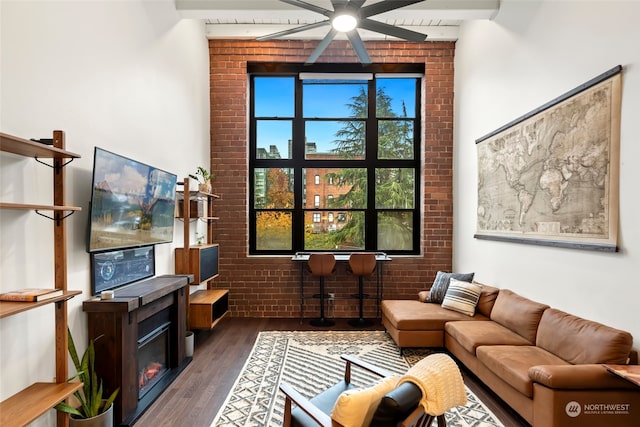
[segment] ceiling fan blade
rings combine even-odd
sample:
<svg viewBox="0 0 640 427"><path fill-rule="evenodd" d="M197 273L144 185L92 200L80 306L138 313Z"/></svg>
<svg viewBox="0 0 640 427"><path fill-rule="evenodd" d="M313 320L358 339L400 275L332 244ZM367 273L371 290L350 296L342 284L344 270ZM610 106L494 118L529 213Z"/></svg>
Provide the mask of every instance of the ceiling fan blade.
<svg viewBox="0 0 640 427"><path fill-rule="evenodd" d="M349 40L361 63L366 65L371 64L371 60L361 38L356 30L353 30L346 33Z"/></svg>
<svg viewBox="0 0 640 427"><path fill-rule="evenodd" d="M367 0L352 0L349 2L349 6L356 10L360 9L365 2Z"/></svg>
<svg viewBox="0 0 640 427"><path fill-rule="evenodd" d="M410 30L376 21L368 19L361 19L358 27L360 28L395 37L414 42L421 42L426 41L427 35Z"/></svg>
<svg viewBox="0 0 640 427"><path fill-rule="evenodd" d="M400 8L424 1L425 0L394 0L392 1L383 1L363 7L361 8L359 13L362 18L365 18L382 13Z"/></svg>
<svg viewBox="0 0 640 427"><path fill-rule="evenodd" d="M325 20L319 22L305 25L291 29L285 30L275 33L270 34L256 38L257 41L262 41L269 40L280 37L312 29L327 25L331 22L329 20Z"/></svg>
<svg viewBox="0 0 640 427"><path fill-rule="evenodd" d="M330 17L333 11L311 4L301 0L279 0L288 4L315 12L319 13L328 17Z"/></svg>
<svg viewBox="0 0 640 427"><path fill-rule="evenodd" d="M347 0L331 0L332 5L334 9L334 11L336 11L340 9L345 7L348 4L346 3L351 3Z"/></svg>
<svg viewBox="0 0 640 427"><path fill-rule="evenodd" d="M338 32L334 29L332 27L325 37L319 44L314 51L310 56L305 63L306 65L313 64L332 41L337 33Z"/></svg>

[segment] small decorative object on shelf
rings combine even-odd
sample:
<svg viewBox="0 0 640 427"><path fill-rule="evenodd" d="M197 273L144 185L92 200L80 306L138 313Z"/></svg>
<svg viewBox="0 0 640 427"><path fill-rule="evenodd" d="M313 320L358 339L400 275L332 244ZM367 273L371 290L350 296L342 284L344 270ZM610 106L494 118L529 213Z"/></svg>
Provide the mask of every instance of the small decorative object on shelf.
<svg viewBox="0 0 640 427"><path fill-rule="evenodd" d="M200 165L197 169L195 174L189 174L189 177L199 182L199 191L206 193L211 193L212 189L211 184L212 180L215 178L215 174L209 171L205 168Z"/></svg>
<svg viewBox="0 0 640 427"><path fill-rule="evenodd" d="M32 302L41 301L63 295L62 289L50 289L28 288L18 290L0 294L0 301Z"/></svg>
<svg viewBox="0 0 640 427"><path fill-rule="evenodd" d="M48 145L53 146L53 142L54 142L53 138L42 138L38 139L34 138L32 138L29 140L36 142L46 145Z"/></svg>

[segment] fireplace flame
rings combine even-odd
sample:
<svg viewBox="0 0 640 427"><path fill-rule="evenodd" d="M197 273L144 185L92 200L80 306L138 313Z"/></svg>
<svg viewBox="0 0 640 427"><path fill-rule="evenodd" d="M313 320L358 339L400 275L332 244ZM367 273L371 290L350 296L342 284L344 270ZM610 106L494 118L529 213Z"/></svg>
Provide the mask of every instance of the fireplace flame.
<svg viewBox="0 0 640 427"><path fill-rule="evenodd" d="M164 371L164 365L158 362L152 362L144 368L139 377L139 389L143 389Z"/></svg>

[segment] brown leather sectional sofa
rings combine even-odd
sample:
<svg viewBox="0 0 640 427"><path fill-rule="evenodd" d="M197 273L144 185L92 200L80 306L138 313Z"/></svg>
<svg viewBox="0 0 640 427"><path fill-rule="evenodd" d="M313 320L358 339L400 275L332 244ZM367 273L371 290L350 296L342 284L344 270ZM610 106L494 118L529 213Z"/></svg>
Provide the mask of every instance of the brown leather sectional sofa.
<svg viewBox="0 0 640 427"><path fill-rule="evenodd" d="M443 308L438 304L426 302L428 292L421 292L418 300L384 300L381 305L383 325L399 347L444 347L527 421L535 427L640 426L640 387L607 371L603 364L638 364L637 353L632 350L632 337L629 333L569 314L523 297L509 290L484 285L473 317Z"/></svg>

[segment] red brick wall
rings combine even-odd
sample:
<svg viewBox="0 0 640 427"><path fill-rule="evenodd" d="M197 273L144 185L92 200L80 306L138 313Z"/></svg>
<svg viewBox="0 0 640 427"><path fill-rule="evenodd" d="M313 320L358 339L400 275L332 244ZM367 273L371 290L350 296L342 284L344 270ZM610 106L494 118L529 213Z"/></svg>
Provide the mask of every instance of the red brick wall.
<svg viewBox="0 0 640 427"><path fill-rule="evenodd" d="M261 42L242 40L210 40L211 166L215 173L214 192L222 196L215 206L216 215L220 218L215 224L214 241L220 243L220 276L214 280L214 287L230 289L230 315L237 317L297 317L299 313L299 265L294 265L288 257L248 256L247 194L248 92L247 62L303 62L315 48L317 41L277 41ZM425 194L423 209L424 217L421 241L423 256L396 257L384 267L384 298L416 298L417 292L433 281L437 270L451 270L452 254L453 201L452 190L454 42L403 43L382 41L365 43L373 63L424 63L426 71L424 96L425 120L423 128L425 145L423 186ZM337 273L326 281L327 292L335 292L338 297L357 292L357 280L346 273L344 265L339 265ZM348 42L337 40L319 58L318 62L358 62ZM357 300L337 299L335 309L336 317L357 317ZM318 314L317 300L305 300L305 312L310 318ZM306 275L307 294L317 292L317 280ZM366 301L365 316L372 316L376 313L373 301ZM375 283L369 279L365 284L367 293L375 293Z"/></svg>

